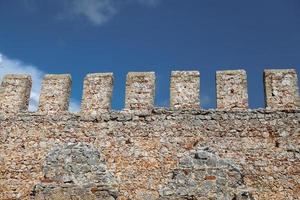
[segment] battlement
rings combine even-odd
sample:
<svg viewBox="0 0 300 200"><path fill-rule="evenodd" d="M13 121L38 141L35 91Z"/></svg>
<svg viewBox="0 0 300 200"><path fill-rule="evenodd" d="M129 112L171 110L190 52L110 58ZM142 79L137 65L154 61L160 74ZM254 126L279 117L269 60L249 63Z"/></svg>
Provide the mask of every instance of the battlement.
<svg viewBox="0 0 300 200"><path fill-rule="evenodd" d="M119 200L173 200L178 199L255 200L274 200L299 199L300 143L300 112L297 73L294 69L264 70L264 79L266 108L248 110L247 76L245 70L216 71L216 95L217 109L201 110L200 85L200 71L172 71L170 81L170 108L155 108L155 72L128 72L126 83L125 108L121 111L111 111L114 78L112 73L96 73L86 75L83 84L83 92L80 112L72 113L68 112L71 89L71 76L66 74L56 75L45 75L41 88L39 103L36 112L28 112L32 81L30 75L6 75L1 83L0 94L0 199L26 199L35 200L46 199L83 200L88 199Z"/></svg>
<svg viewBox="0 0 300 200"><path fill-rule="evenodd" d="M280 110L285 109L299 109L299 100L298 83L296 70L292 69L285 69L281 70L265 70L264 75L265 95L266 109ZM240 110L248 109L247 76L245 70L230 70L226 71L216 71L217 110ZM109 112L111 108L111 104L114 78L112 73L97 73L87 75L84 81L84 88L81 106L81 113L88 115ZM170 109L175 110L196 110L200 109L200 73L197 71L174 71L171 73L170 94ZM127 76L126 86L125 111L131 111L146 112L150 111L155 107L154 103L155 95L155 72L129 72ZM71 76L66 74L56 75L47 74L44 78L40 95L40 100L38 108L38 112L43 113L49 113L66 112L68 111L71 88ZM28 108L29 96L32 83L31 79L29 75L6 75L1 85L0 111L8 113L25 112Z"/></svg>

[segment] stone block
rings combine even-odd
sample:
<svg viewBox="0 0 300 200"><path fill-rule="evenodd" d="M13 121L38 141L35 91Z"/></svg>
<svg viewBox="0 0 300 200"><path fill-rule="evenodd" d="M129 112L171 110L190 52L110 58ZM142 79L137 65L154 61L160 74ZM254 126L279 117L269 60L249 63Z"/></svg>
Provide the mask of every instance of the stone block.
<svg viewBox="0 0 300 200"><path fill-rule="evenodd" d="M94 73L96 74L91 74L87 75L84 81L84 85L82 102L81 107L81 112L85 114L94 114L106 112L110 110L111 109L111 105L113 86L113 74L111 73Z"/></svg>
<svg viewBox="0 0 300 200"><path fill-rule="evenodd" d="M200 73L197 71L173 71L171 76L170 97L170 105L171 109L196 110L195 109L200 109L200 98L199 100L200 92Z"/></svg>
<svg viewBox="0 0 300 200"><path fill-rule="evenodd" d="M248 107L248 100L247 83L247 79L246 72L243 70L228 70L224 71L217 71L216 75L217 89L216 87L217 93L217 108L219 109L223 109L227 110L232 109L247 109Z"/></svg>
<svg viewBox="0 0 300 200"><path fill-rule="evenodd" d="M154 106L155 88L155 76L154 72L129 72L127 76L126 87L125 108L126 109L139 111L152 110Z"/></svg>
<svg viewBox="0 0 300 200"><path fill-rule="evenodd" d="M269 109L295 109L299 108L299 98L298 83L297 74L296 70L292 69L284 69L280 70L279 69L275 70L265 70L264 73L265 94L265 98L266 108Z"/></svg>
<svg viewBox="0 0 300 200"><path fill-rule="evenodd" d="M28 109L29 100L30 96L30 92L32 83L31 77L28 75L15 75L9 74L4 77L1 85L0 94L0 111L6 112L10 112L15 113L15 112L24 111Z"/></svg>
<svg viewBox="0 0 300 200"><path fill-rule="evenodd" d="M67 111L69 106L69 101L71 89L71 76L67 74L61 74L57 75L51 74L49 74L44 77L42 85L39 103L38 111L41 112L47 112L51 113L56 112Z"/></svg>

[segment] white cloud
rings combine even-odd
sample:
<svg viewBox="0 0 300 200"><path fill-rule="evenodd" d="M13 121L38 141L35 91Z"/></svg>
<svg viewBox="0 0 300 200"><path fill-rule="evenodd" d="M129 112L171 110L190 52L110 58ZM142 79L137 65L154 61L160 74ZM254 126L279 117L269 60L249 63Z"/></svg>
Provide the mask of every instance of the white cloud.
<svg viewBox="0 0 300 200"><path fill-rule="evenodd" d="M95 25L102 25L108 21L115 15L117 14L119 8L121 4L122 5L130 3L139 3L148 6L154 6L158 5L161 1L162 0L65 0L64 12L60 17L61 19L79 17L84 17Z"/></svg>
<svg viewBox="0 0 300 200"><path fill-rule="evenodd" d="M3 61L2 54L0 54L0 68L2 65Z"/></svg>
<svg viewBox="0 0 300 200"><path fill-rule="evenodd" d="M112 16L116 14L116 8L114 4L113 0L72 0L68 5L70 6L69 10L72 15L76 16L76 15L85 17L89 20L94 24L97 25L101 25L109 20Z"/></svg>
<svg viewBox="0 0 300 200"><path fill-rule="evenodd" d="M116 15L121 8L127 5L134 4L140 4L145 6L154 7L160 4L163 0L52 0L50 4L46 4L42 2L34 0L20 0L19 3L26 11L31 12L35 12L42 9L43 10L48 11L49 9L55 11L51 14L57 19L62 20L67 20L79 18L84 18L88 21L97 26L102 25L108 21L114 16ZM48 7L52 5L54 9Z"/></svg>
<svg viewBox="0 0 300 200"><path fill-rule="evenodd" d="M27 74L31 75L33 83L30 98L30 102L29 109L30 111L34 111L36 110L38 105L39 99L40 90L43 77L46 74L35 66L26 64L16 59L11 59L7 57L0 53L0 81L2 81L2 78L7 74ZM79 104L76 100L72 99L71 98L70 105L70 111L72 112L78 112L80 107Z"/></svg>

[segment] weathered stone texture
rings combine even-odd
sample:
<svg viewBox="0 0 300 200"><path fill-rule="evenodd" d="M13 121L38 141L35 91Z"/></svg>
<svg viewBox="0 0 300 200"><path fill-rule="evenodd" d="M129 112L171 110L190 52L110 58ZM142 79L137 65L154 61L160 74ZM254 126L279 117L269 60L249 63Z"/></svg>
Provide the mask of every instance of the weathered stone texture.
<svg viewBox="0 0 300 200"><path fill-rule="evenodd" d="M98 73L94 74L91 74L87 75L84 81L83 100L82 98L81 112L85 114L98 114L100 113L109 111L111 108L111 104L113 85L113 77L112 73Z"/></svg>
<svg viewBox="0 0 300 200"><path fill-rule="evenodd" d="M69 102L71 87L71 76L69 75L61 75L63 74L58 75L48 74L49 75L45 75L42 85L39 103L38 111L43 112L56 112L67 111L69 106Z"/></svg>
<svg viewBox="0 0 300 200"><path fill-rule="evenodd" d="M28 75L15 75L9 74L11 75L6 75L3 79L0 90L0 111L5 112L12 112L26 111L28 108L30 93L32 82L31 77Z"/></svg>
<svg viewBox="0 0 300 200"><path fill-rule="evenodd" d="M141 111L145 111L153 109L154 104L155 90L155 76L154 72L130 72L127 76L126 87L125 108L130 110Z"/></svg>
<svg viewBox="0 0 300 200"><path fill-rule="evenodd" d="M243 176L244 176L240 169L233 163L229 160L221 159L207 147L199 149L192 150L182 157L179 161L179 165L173 172L170 182L159 191L163 199L172 199L180 197L184 199L192 199L192 197L214 199L234 199L238 197L241 199L253 199L251 195L244 184Z"/></svg>
<svg viewBox="0 0 300 200"><path fill-rule="evenodd" d="M265 90L266 100L266 107L270 109L291 109L300 108L300 104L298 86L298 81L297 74L296 70L292 69L287 69L285 70L265 70L264 73Z"/></svg>
<svg viewBox="0 0 300 200"><path fill-rule="evenodd" d="M248 100L247 83L247 79L246 72L243 70L229 70L225 71L217 71L216 75L217 87L217 108L220 109L225 109L229 110L232 109L247 109L248 107Z"/></svg>
<svg viewBox="0 0 300 200"><path fill-rule="evenodd" d="M195 110L200 108L200 73L197 71L173 71L171 76L170 95L170 109L174 109Z"/></svg>
<svg viewBox="0 0 300 200"><path fill-rule="evenodd" d="M64 198L69 199L71 195L87 194L87 198L94 199L98 197L92 192L97 190L88 189L86 183L90 182L91 187L107 173L117 185L109 184L98 196L112 194L115 199L206 199L210 197L217 199L293 199L299 198L300 144L300 110L274 112L265 110L247 111L172 111L164 109L154 109L151 115L138 115L131 112L112 112L96 116L82 116L74 114L46 115L27 113L15 115L0 115L0 199L26 199L35 190L36 198L41 197L50 199L65 194ZM47 183L48 179L57 181L53 188L53 182ZM74 153L68 155L69 149ZM102 165L106 172L102 173ZM74 150L68 143L75 146ZM203 196L207 190L208 196Z"/></svg>
<svg viewBox="0 0 300 200"><path fill-rule="evenodd" d="M192 91L193 101L188 100L187 107L168 108L153 108L155 80L154 73L130 73L127 80L126 91L126 109L121 111L108 110L98 113L103 107L108 108L108 102L112 82L110 78L104 80L97 75L87 78L94 81L86 83L83 101L89 102L80 113L61 112L67 109L71 81L69 76L47 76L44 82L41 98L40 109L46 112L19 112L12 114L0 111L0 199L61 199L154 200L202 200L207 199L230 200L289 200L300 199L300 111L290 98L275 102L275 109L225 109L245 106L240 101L245 91L241 86L244 79L244 74L225 75L222 91L234 90L234 95L224 99L226 108L214 110L200 110L196 105L196 90L190 90L189 85L198 86L198 73L181 73L177 83L181 87L187 84L187 91ZM287 78L273 80L273 88L282 88L286 83L293 83L295 76L287 73ZM181 90L173 95L178 98L177 105L184 105L184 99L189 96L186 91ZM8 90L14 96L26 96L24 90L16 91L13 80ZM289 97L296 95L293 91ZM285 106L279 108L283 101ZM238 99L233 98L237 93ZM30 79L25 79L27 84Z"/></svg>
<svg viewBox="0 0 300 200"><path fill-rule="evenodd" d="M98 151L92 147L83 143L68 143L61 147L57 147L50 151L46 157L43 169L43 178L40 183L34 186L34 188L31 193L31 199L72 199L76 196L76 199L95 199L112 200L117 198L117 193L116 189L117 185L113 175L109 173L105 162Z"/></svg>

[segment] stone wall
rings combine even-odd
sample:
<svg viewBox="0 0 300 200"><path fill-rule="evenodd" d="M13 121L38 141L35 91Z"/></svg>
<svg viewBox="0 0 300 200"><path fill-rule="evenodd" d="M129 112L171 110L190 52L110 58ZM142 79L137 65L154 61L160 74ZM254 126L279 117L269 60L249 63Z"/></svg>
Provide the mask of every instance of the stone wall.
<svg viewBox="0 0 300 200"><path fill-rule="evenodd" d="M7 75L2 82L0 97L0 199L134 199L158 199L162 200L179 199L300 199L300 116L297 74L295 70L265 70L266 100L266 109L249 110L246 79L246 73L241 70L217 72L217 110L200 110L199 90L200 72L172 72L170 108L154 108L155 73L129 73L126 85L126 100L125 109L121 111L110 111L113 80L112 74L91 74L85 79L81 113L68 113L68 108L71 80L69 75L46 75L38 112L27 112L31 80L29 75Z"/></svg>

